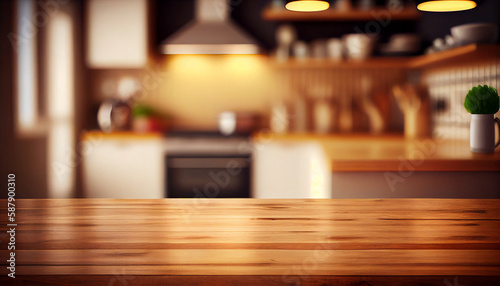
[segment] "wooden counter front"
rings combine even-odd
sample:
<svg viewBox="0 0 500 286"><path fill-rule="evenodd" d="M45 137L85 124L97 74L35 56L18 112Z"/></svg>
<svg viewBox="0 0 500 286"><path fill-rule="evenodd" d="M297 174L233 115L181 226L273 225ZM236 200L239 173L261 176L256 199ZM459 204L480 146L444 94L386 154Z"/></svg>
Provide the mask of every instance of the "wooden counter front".
<svg viewBox="0 0 500 286"><path fill-rule="evenodd" d="M395 171L406 170L408 165L416 171L500 171L500 147L495 153L487 154L472 153L469 149L469 142L461 140L452 140L427 138L423 139L407 140L402 136L393 135L383 136L355 135L326 135L292 134L281 135L275 134L259 134L254 137L255 142L270 141L313 141L321 144L330 162L332 171Z"/></svg>
<svg viewBox="0 0 500 286"><path fill-rule="evenodd" d="M245 199L199 199L126 200L108 199L37 199L16 201L16 231L15 235L16 279L7 277L6 262L8 258L6 200L1 200L2 216L1 264L2 274L0 281L3 285L194 285L450 285L500 285L500 204L498 200L440 199L342 200L267 200Z"/></svg>

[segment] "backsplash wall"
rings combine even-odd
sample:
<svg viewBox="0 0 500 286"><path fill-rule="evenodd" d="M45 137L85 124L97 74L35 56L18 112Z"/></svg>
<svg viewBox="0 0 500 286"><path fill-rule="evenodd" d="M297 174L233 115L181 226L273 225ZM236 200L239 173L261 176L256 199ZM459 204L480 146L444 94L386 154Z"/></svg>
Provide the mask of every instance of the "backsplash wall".
<svg viewBox="0 0 500 286"><path fill-rule="evenodd" d="M473 87L479 85L487 85L495 87L498 90L500 83L500 60L486 62L452 67L451 68L430 70L422 74L422 82L428 86L430 96L433 107L432 120L434 125L433 132L433 136L437 138L450 139L462 139L467 140L469 136L470 115L465 109L463 105L468 91ZM500 112L495 115L499 116Z"/></svg>
<svg viewBox="0 0 500 286"><path fill-rule="evenodd" d="M158 66L162 74L162 79L157 89L152 92L153 96L148 96L143 101L172 116L177 127L182 127L208 129L216 128L218 114L222 111L251 112L264 115L268 114L273 102L278 101L285 96L276 81L275 76L267 63L267 58L263 56L244 55L224 56L181 55L161 57Z"/></svg>
<svg viewBox="0 0 500 286"><path fill-rule="evenodd" d="M303 127L309 132L315 132L312 113L316 101L326 101L331 105L333 114L332 132L342 132L340 126L340 113L347 98L353 108L353 132L369 132L369 119L359 107L359 99L364 97L362 83L364 77L369 79L369 96L381 110L384 120L388 121L387 132L402 132L403 118L395 103L390 90L393 85L408 82L407 73L397 69L381 69L366 70L344 69L302 68L283 69L277 68L272 59L262 56L162 56L143 70L93 70L91 74L91 91L95 107L104 99L115 95L105 91L113 84L115 90L120 80L127 77L135 78L141 90L135 98L135 102L143 103L171 116L176 127L204 129L216 129L218 115L221 111L252 112L262 115L267 126L273 106L283 102L288 108L290 119L289 131L296 132L305 130L297 127L297 102L305 99L309 114ZM427 69L420 74L421 83L428 87L432 106L433 136L448 139L469 139L470 114L463 109L463 102L469 88L482 84L492 85L497 89L500 85L500 60L441 68Z"/></svg>

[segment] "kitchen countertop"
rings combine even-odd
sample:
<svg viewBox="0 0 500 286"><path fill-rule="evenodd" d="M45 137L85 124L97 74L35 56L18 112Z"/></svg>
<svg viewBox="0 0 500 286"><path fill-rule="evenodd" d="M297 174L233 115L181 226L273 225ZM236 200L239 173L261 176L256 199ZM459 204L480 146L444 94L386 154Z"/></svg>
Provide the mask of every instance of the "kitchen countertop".
<svg viewBox="0 0 500 286"><path fill-rule="evenodd" d="M343 134L326 135L306 134L288 134L258 133L253 136L253 142L316 142L321 145L330 163L331 171L337 172L348 171L407 171L409 167L416 171L500 171L500 148L496 148L496 152L489 154L474 153L469 150L469 140L459 140L428 138L409 140L400 135L391 135ZM119 139L123 140L136 139L160 139L164 137L161 133L145 133L123 132L104 133L97 131L82 133L81 140Z"/></svg>
<svg viewBox="0 0 500 286"><path fill-rule="evenodd" d="M493 154L484 154L474 153L469 150L469 141L459 140L426 138L422 139L408 140L401 135L384 135L380 136L366 135L325 135L303 134L265 134L261 133L254 136L254 142L288 142L307 141L321 144L330 163L331 170L335 172L348 171L408 171L410 167L415 171L500 171L500 147Z"/></svg>
<svg viewBox="0 0 500 286"><path fill-rule="evenodd" d="M2 276L0 282L14 285L23 283L61 285L141 285L145 284L166 285L196 284L201 285L318 285L325 283L345 285L500 285L500 204L498 200L476 199L298 200L212 199L194 199L129 200L107 199L16 199L16 231L15 236L16 280L6 276L7 240L6 200L1 200L2 210Z"/></svg>
<svg viewBox="0 0 500 286"><path fill-rule="evenodd" d="M144 139L159 139L163 138L163 134L160 132L144 132L122 131L116 131L107 133L99 130L93 130L89 131L85 131L81 133L80 138L82 140L90 140L117 139L121 140Z"/></svg>

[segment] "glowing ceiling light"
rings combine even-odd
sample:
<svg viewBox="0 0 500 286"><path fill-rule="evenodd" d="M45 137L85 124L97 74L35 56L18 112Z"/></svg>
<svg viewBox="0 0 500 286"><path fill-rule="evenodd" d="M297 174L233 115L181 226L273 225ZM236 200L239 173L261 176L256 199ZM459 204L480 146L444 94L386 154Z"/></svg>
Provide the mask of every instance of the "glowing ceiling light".
<svg viewBox="0 0 500 286"><path fill-rule="evenodd" d="M325 10L329 8L329 3L325 1L319 0L295 0L287 3L285 6L286 9L291 11L306 12L312 12L321 11Z"/></svg>
<svg viewBox="0 0 500 286"><path fill-rule="evenodd" d="M443 12L462 11L472 9L478 5L474 1L464 0L435 0L433 1L427 1L420 4L417 7L418 10L429 12Z"/></svg>

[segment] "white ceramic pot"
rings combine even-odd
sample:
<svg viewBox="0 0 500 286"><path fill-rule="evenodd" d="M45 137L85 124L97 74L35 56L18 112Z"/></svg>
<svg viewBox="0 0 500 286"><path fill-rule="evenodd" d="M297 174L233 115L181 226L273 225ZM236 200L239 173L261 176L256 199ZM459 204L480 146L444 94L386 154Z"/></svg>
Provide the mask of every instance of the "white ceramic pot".
<svg viewBox="0 0 500 286"><path fill-rule="evenodd" d="M342 60L343 54L343 45L341 40L337 38L332 38L327 41L327 53L329 58L336 60Z"/></svg>
<svg viewBox="0 0 500 286"><path fill-rule="evenodd" d="M218 129L220 133L226 136L229 135L233 134L236 130L236 114L233 112L228 111L224 111L219 114L218 125Z"/></svg>
<svg viewBox="0 0 500 286"><path fill-rule="evenodd" d="M376 40L376 36L372 34L365 34L359 33L361 34L348 34L343 36L344 46L346 50L346 54L349 59L358 60L363 60L368 58L371 56Z"/></svg>
<svg viewBox="0 0 500 286"><path fill-rule="evenodd" d="M496 118L493 114L472 114L471 118L470 133L470 148L472 152L481 153L492 153L496 147L500 144L500 138L495 144L495 124L496 122L500 133L500 119Z"/></svg>

